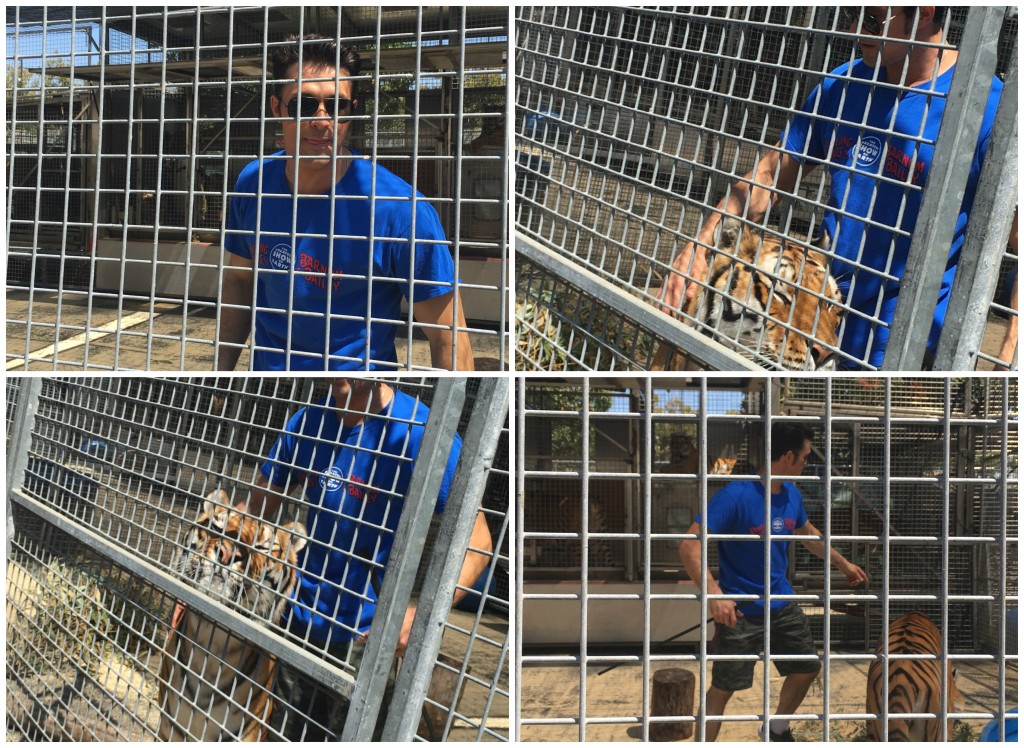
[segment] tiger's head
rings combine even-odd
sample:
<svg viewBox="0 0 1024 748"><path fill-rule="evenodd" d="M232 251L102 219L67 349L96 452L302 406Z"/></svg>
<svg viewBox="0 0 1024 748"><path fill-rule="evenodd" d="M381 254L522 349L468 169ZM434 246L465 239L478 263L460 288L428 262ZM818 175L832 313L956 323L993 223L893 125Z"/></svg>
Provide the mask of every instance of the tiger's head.
<svg viewBox="0 0 1024 748"><path fill-rule="evenodd" d="M281 527L265 524L230 507L228 494L219 489L209 494L176 560L175 567L186 579L215 598L266 621L278 621L297 584L297 556L306 544L305 530L299 522L293 522Z"/></svg>
<svg viewBox="0 0 1024 748"><path fill-rule="evenodd" d="M827 256L820 252L750 230L742 230L741 222L735 216L725 216L719 224L715 243L722 252L712 261L707 282L713 289L693 296L687 310L713 337L735 342L788 370L834 370L836 362L831 350L837 346L842 298L836 282L829 272Z"/></svg>

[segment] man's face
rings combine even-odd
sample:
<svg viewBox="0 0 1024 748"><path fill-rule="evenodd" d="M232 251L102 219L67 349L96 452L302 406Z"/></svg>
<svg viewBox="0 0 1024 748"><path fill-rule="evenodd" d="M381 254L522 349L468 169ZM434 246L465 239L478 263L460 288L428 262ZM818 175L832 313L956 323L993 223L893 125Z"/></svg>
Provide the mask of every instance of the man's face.
<svg viewBox="0 0 1024 748"><path fill-rule="evenodd" d="M803 445L799 452L789 451L781 458L782 474L788 476L798 476L802 474L812 450L812 446L810 441L805 440Z"/></svg>
<svg viewBox="0 0 1024 748"><path fill-rule="evenodd" d="M284 148L288 155L312 156L316 162L329 162L336 150L341 156L351 122L349 118L355 105L354 100L347 111L343 100L351 101L353 81L336 79L340 76L348 76L347 70L311 65L303 65L301 93L297 81L282 85L279 95L271 95L271 109L274 116L286 118L282 121ZM289 114L289 103L294 100L293 110L301 115L302 100L324 102L316 108L316 119L296 118ZM338 116L330 117L329 113L333 111L336 93L339 98ZM288 77L298 78L296 64L289 69ZM296 152L296 130L298 130L298 149ZM316 78L328 78L331 80L306 80Z"/></svg>
<svg viewBox="0 0 1024 748"><path fill-rule="evenodd" d="M860 34L858 41L862 58L869 65L873 67L880 63L885 68L900 66L908 52L908 45L898 40L909 39L913 30L913 24L906 14L907 7L866 6L850 8L845 15L846 30Z"/></svg>

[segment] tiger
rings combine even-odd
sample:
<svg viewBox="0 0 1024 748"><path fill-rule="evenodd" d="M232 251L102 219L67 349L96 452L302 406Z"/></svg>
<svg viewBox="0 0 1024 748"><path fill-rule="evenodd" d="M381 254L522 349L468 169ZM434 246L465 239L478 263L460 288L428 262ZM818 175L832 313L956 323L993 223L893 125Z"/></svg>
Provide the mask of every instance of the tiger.
<svg viewBox="0 0 1024 748"><path fill-rule="evenodd" d="M820 251L828 247L827 233L814 244L815 250L741 227L740 219L726 215L716 228L716 246L723 251L716 254L709 268L707 286L685 302L683 309L688 324L699 326L706 335L726 343L757 351L758 356L746 355L755 360L764 357L788 370L830 370L836 367L832 351L837 347L842 299L838 284L829 271L828 258ZM664 345L655 352L652 370L680 370L688 368L687 356Z"/></svg>
<svg viewBox="0 0 1024 748"><path fill-rule="evenodd" d="M160 662L158 696L161 714L158 736L163 740L215 741L220 739L265 740L272 706L270 695L276 659L179 602L176 606ZM269 624L280 620L298 582L296 558L307 542L304 527L295 521L278 528L231 509L227 493L218 489L210 494L174 562L174 568L192 584L247 615Z"/></svg>
<svg viewBox="0 0 1024 748"><path fill-rule="evenodd" d="M912 713L927 713L938 714L942 711L941 694L942 666L939 660L912 660L899 659L888 663L888 715ZM941 634L929 616L916 611L901 616L893 621L889 626L888 649L890 655L911 654L941 655ZM939 718L913 718L909 719L890 719L886 731L880 719L868 720L868 734L873 741L941 741L941 723ZM882 715L881 692L884 684L882 660L874 660L869 668L867 682L867 713ZM947 662L947 711L952 711L963 701L955 683L952 664ZM881 636L875 650L878 655L883 652L883 640ZM950 736L953 720L949 721Z"/></svg>

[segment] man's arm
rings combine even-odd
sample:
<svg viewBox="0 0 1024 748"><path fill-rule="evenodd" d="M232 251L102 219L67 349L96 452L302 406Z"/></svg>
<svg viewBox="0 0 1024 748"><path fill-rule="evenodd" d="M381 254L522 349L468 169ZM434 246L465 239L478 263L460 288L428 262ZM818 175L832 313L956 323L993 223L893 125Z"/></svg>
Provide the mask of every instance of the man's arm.
<svg viewBox="0 0 1024 748"><path fill-rule="evenodd" d="M257 518L276 522L280 520L279 514L281 503L281 497L287 492L287 487L278 486L269 484L269 480L263 475L261 471L257 471L257 475L246 501L239 504L237 508Z"/></svg>
<svg viewBox="0 0 1024 748"><path fill-rule="evenodd" d="M691 580L700 587L705 594L724 594L709 570L704 574L701 565L701 544L699 539L684 539L679 546L679 556ZM708 611L718 624L732 627L736 625L738 614L735 601L718 599L708 601ZM694 522L686 533L701 535L701 526L698 522Z"/></svg>
<svg viewBox="0 0 1024 748"><path fill-rule="evenodd" d="M474 370L474 360L468 333L463 330L467 327L460 297L456 308L454 291L415 303L412 308L416 321L428 325L443 325L444 327L422 327L430 343L431 361L433 368L452 369L454 347L455 370L470 371ZM461 329L456 338L452 332L453 318L457 320L457 326Z"/></svg>
<svg viewBox="0 0 1024 748"><path fill-rule="evenodd" d="M1001 369L1008 368L1013 362L1017 347L1018 329L1018 318L1016 314L1010 314L1002 347L998 357L1001 362L1005 362L1005 366L997 367ZM1007 250L1017 257L1018 253L1017 230L1017 211L1015 210L1007 245ZM1018 309L1018 291L1019 275L1014 281L1010 302L1010 307L1015 313Z"/></svg>
<svg viewBox="0 0 1024 748"><path fill-rule="evenodd" d="M255 267L255 260L242 257L233 253L228 253L229 261L224 270L221 285L220 304L220 323L216 335L214 369L218 371L230 371L234 369L251 330L253 317L252 301Z"/></svg>
<svg viewBox="0 0 1024 748"><path fill-rule="evenodd" d="M849 561L832 546L829 556L829 560L846 578L853 587L868 582L868 577L861 567ZM825 543L821 540L800 540L813 555L825 559ZM801 527L793 531L799 535L822 535L809 520Z"/></svg>
<svg viewBox="0 0 1024 748"><path fill-rule="evenodd" d="M672 262L674 272L670 272L662 291L663 308L666 313L671 313L680 309L685 298L690 298L700 291L701 286L696 283L688 283L682 273L687 273L690 277L702 280L707 272L706 246L714 246L715 231L723 213L743 216L745 210L747 219L755 224L762 221L766 213L778 198L778 192L792 192L799 174L800 164L790 154L781 152L782 143L777 143L775 149L771 149L761 157L753 169L741 180L734 183L717 207L717 211L710 214L698 232L698 243L689 242Z"/></svg>
<svg viewBox="0 0 1024 748"><path fill-rule="evenodd" d="M482 512L478 512L458 581L458 585L453 597L453 606L462 600L488 566L493 548L491 537L485 516ZM396 649L396 656L404 656L408 643L416 612L416 606L411 603L406 612Z"/></svg>

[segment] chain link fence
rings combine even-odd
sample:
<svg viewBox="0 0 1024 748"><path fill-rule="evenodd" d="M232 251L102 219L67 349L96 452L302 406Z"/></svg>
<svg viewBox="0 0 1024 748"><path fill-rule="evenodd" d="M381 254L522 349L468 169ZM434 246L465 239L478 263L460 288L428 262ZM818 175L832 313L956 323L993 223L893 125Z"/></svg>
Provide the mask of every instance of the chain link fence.
<svg viewBox="0 0 1024 748"><path fill-rule="evenodd" d="M321 34L358 50L363 71L352 79L359 100L351 115L338 121L348 128L348 146L357 156L331 162L357 171L365 163L384 168L402 183L396 192L378 168L371 190L348 190L345 210L323 227L305 198L265 207L260 243L305 248L319 263L299 262L305 252L296 250L289 277L297 289L276 307L261 294L255 304L302 316L305 327L347 324L367 338L397 339L392 368L437 367L425 340L433 330L425 313L410 309L407 299L452 291L469 321L458 323L481 368L507 368L507 235L506 136L508 13L504 9L345 7L7 8L7 148L7 369L212 370L219 327L232 308L221 293L230 256L224 247L243 232L230 207L256 195L280 193L269 176L252 191L237 182L244 168L258 159L301 147L287 117L274 117L270 97L280 90L269 63L291 35ZM371 262L362 256L407 250L414 232L417 258L434 251L447 271L427 277L418 265L404 301L390 298L409 267L392 267L385 253ZM356 285L374 289L379 300L372 309L339 309ZM400 227L388 224L382 211L410 211L417 216ZM348 368L379 368L367 353L349 356ZM315 286L328 295L306 309L302 298ZM277 267L263 263L253 272L267 283ZM241 349L239 368L253 368L251 346ZM271 349L301 349L291 337ZM340 368L335 361L315 364L313 369ZM340 237L363 247L353 255ZM361 212L379 217L362 228Z"/></svg>
<svg viewBox="0 0 1024 748"><path fill-rule="evenodd" d="M517 356L523 368L545 370L758 369L807 368L968 370L1015 365L1016 308L1015 210L1016 206L1017 12L1013 7L955 8L928 27L897 9L887 20L830 7L589 8L521 6L516 11L515 203ZM922 76L874 70L873 59L890 49L901 61L906 37L931 29L935 32L913 53L930 61ZM710 230L724 209L739 216L741 242ZM694 294L685 304L671 297L682 279ZM834 297L817 265L829 268L842 299ZM679 309L677 322L659 311L666 297ZM695 264L702 251L711 269Z"/></svg>
<svg viewBox="0 0 1024 748"><path fill-rule="evenodd" d="M379 413L353 396L342 403L325 380L253 378L7 379L8 456L6 653L8 739L134 741L168 737L236 738L240 729L255 729L265 737L288 736L288 708L275 690L269 714L263 709L270 681L266 665L280 678L285 668L318 686L332 704L350 702L347 721L316 726L347 740L509 740L508 394L505 379L374 380L393 400ZM267 466L302 472L301 490L280 496L282 511L261 521L275 541L209 514L203 498L223 489L226 500L251 510ZM314 421L316 414L361 421L333 438L326 420L286 458L285 428ZM419 601L405 657L394 659L408 600ZM208 575L196 573L202 554L221 563ZM329 552L344 559L342 570L313 561ZM463 557L476 559L477 581L462 576ZM300 589L293 595L279 579L297 573ZM302 539L306 547L296 556L285 550ZM437 497L448 495L444 512L436 516ZM269 493L285 488L271 472ZM321 464L325 448L334 466Z"/></svg>
<svg viewBox="0 0 1024 748"><path fill-rule="evenodd" d="M795 542L787 550L791 600L806 616L822 670L790 725L799 740L862 740L870 711L865 702L867 675L877 643L898 615L923 611L942 631L942 648L930 657L953 665L963 701L947 739L966 739L1017 702L1019 385L1012 379L819 378L604 378L518 379L517 403L517 631L520 650L517 723L521 740L619 741L656 739L658 731L687 724L700 741L710 725L720 721L722 741L758 740L758 727L775 711L781 684L773 668L801 659L766 641L764 654L744 657L756 661L753 688L736 692L722 719L709 717L705 698L716 663L743 658L716 650L721 630L711 619L709 600L685 570L680 543L697 538L705 566L719 579L721 545L734 530L689 534L722 489L755 479L768 461L766 434L779 421L802 423L814 430L813 448L796 482L808 520L826 544L867 573L867 585L851 586L842 572ZM660 711L655 673L675 670L692 674L695 700L672 703L677 711Z"/></svg>

